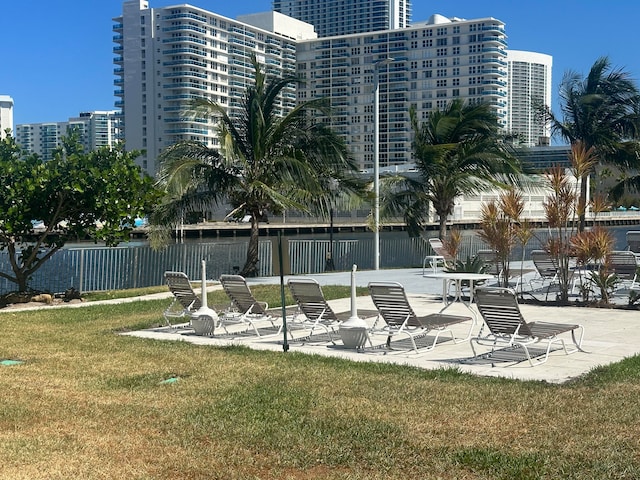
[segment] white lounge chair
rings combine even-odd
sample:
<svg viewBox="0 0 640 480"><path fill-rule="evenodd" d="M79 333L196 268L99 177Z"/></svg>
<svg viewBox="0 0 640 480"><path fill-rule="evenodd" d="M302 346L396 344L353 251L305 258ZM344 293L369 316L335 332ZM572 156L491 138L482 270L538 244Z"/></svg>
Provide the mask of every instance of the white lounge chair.
<svg viewBox="0 0 640 480"><path fill-rule="evenodd" d="M418 316L409 303L403 286L396 282L371 282L368 286L372 300L378 311L378 316L370 331L372 335L381 334L387 336L387 346L390 347L392 337L398 335L406 335L410 340L413 351L418 352L416 341L417 336L425 336L430 332L435 332L435 337L432 342L423 348L427 350L433 349L437 344L440 335L445 332L450 334L454 343L469 340L474 323L474 319L470 317L451 315L436 313L424 316ZM455 337L449 326L467 321L471 324L466 337L460 340Z"/></svg>
<svg viewBox="0 0 640 480"><path fill-rule="evenodd" d="M196 295L186 274L182 272L170 271L164 273L165 282L173 295L173 302L164 310L163 315L168 326L173 329L177 327L173 325L172 321L190 319L190 315L202 306L201 299Z"/></svg>
<svg viewBox="0 0 640 480"><path fill-rule="evenodd" d="M428 241L434 253L435 254L430 254L424 257L423 264L423 277L426 273L427 263L431 268L435 274L439 265L443 267L451 266L455 263L455 259L447 250L439 238L430 238Z"/></svg>
<svg viewBox="0 0 640 480"><path fill-rule="evenodd" d="M531 366L539 365L547 361L553 344L560 344L566 354L582 351L581 347L584 330L583 325L542 322L526 322L521 313L515 292L511 289L483 287L476 289L475 296L478 309L483 318L489 333L482 329L478 336L471 338L470 342L474 355L477 356L474 344L491 346L490 356L497 346L515 346L522 347ZM528 347L539 343L546 344L546 351L542 360L534 360ZM559 335L570 332L574 347L568 350L565 341Z"/></svg>
<svg viewBox="0 0 640 480"><path fill-rule="evenodd" d="M607 255L605 261L606 268L613 274L615 274L620 281L619 286L616 290L627 287L630 290L638 289L640 287L637 282L639 265L638 264L638 257L631 251L627 250L625 251L614 251Z"/></svg>
<svg viewBox="0 0 640 480"><path fill-rule="evenodd" d="M333 336L341 321L348 320L351 316L351 311L340 312L336 313L327 302L320 286L315 279L303 277L289 279L287 283L294 299L298 307L298 312L293 317L291 321L287 323L288 327L294 329L309 329L309 338L319 328L325 332L328 336L330 341L334 343ZM365 318L374 316L377 312L368 310L359 310L358 314L360 318Z"/></svg>
<svg viewBox="0 0 640 480"><path fill-rule="evenodd" d="M223 329L228 334L227 325L233 323L243 323L251 327L257 336L262 336L260 331L256 322L261 321L265 321L269 323L273 334L279 333L280 329L273 320L277 317L276 311L268 311L268 304L265 302L260 302L256 300L246 282L245 278L239 275L222 275L219 279L224 290L231 302L231 308L221 314L219 318L219 327Z"/></svg>

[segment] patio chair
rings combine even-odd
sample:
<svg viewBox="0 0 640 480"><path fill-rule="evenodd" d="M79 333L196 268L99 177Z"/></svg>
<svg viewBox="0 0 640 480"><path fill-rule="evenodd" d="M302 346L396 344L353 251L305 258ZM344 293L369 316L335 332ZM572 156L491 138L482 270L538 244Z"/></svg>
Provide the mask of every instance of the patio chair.
<svg viewBox="0 0 640 480"><path fill-rule="evenodd" d="M543 322L527 322L521 314L514 289L484 287L476 289L476 304L490 333L484 335L482 329L478 336L469 339L475 357L478 356L474 347L474 342L479 345L490 345L492 348L489 357L498 345L522 347L531 366L539 365L547 361L553 344L560 344L567 355L582 350L581 345L584 332L583 326L578 324L566 324ZM543 359L534 361L529 347L540 343L546 343L546 349ZM575 347L568 350L564 339L558 335L571 332L572 341Z"/></svg>
<svg viewBox="0 0 640 480"><path fill-rule="evenodd" d="M533 291L535 288L533 283L540 283L540 287L542 290L547 282L545 301L552 286L560 284L559 273L560 269L555 258L551 254L544 250L533 250L530 255L536 271L535 276L530 281L530 286ZM574 276L572 290L575 290L577 277ZM568 274L573 275L571 271Z"/></svg>
<svg viewBox="0 0 640 480"><path fill-rule="evenodd" d="M371 335L382 334L387 336L386 347L391 347L392 336L405 335L409 338L413 351L418 352L416 337L425 336L430 332L435 332L435 338L423 349L428 351L436 346L440 335L445 332L449 334L455 344L469 339L475 322L473 317L460 316L437 313L422 316L418 316L410 305L403 286L397 282L370 282L368 286L372 300L378 311L378 316L370 331ZM449 327L455 324L466 322L471 323L467 337L458 341Z"/></svg>
<svg viewBox="0 0 640 480"><path fill-rule="evenodd" d="M252 328L257 336L262 336L255 322L260 321L265 321L269 322L275 334L281 332L274 322L275 311L268 311L268 304L255 299L244 277L237 275L228 275L226 274L221 276L219 280L224 290L231 302L231 307L220 315L218 327L224 329L226 333L229 333L226 327L231 323L242 323L246 324Z"/></svg>
<svg viewBox="0 0 640 480"><path fill-rule="evenodd" d="M318 327L327 334L331 342L335 343L333 339L333 334L341 321L348 320L351 316L351 311L340 312L336 313L327 302L320 286L316 280L311 278L299 277L301 278L290 278L287 283L299 310L287 324L288 328L297 329L303 328L310 330L309 335L310 338ZM358 313L361 318L373 317L377 312L366 310L359 310Z"/></svg>
<svg viewBox="0 0 640 480"><path fill-rule="evenodd" d="M637 257L632 251L614 251L606 256L605 263L611 273L616 275L621 282L616 290L623 288L628 284L628 289L633 290L639 287L637 280L637 274L639 266Z"/></svg>
<svg viewBox="0 0 640 480"><path fill-rule="evenodd" d="M173 300L163 313L164 318L168 326L173 329L174 327L172 320L184 319L188 318L190 322L190 315L202 306L201 299L196 295L186 274L182 272L170 271L164 273L165 282L173 295Z"/></svg>
<svg viewBox="0 0 640 480"><path fill-rule="evenodd" d="M640 231L626 231L627 250L632 251L638 258L640 255Z"/></svg>
<svg viewBox="0 0 640 480"><path fill-rule="evenodd" d="M450 266L455 263L455 259L447 250L439 238L429 238L428 241L435 255L431 254L424 257L423 264L423 276L425 275L427 263L428 263L434 273L437 272L438 263L445 267Z"/></svg>
<svg viewBox="0 0 640 480"><path fill-rule="evenodd" d="M502 277L503 272L503 268L500 262L497 257L497 253L493 250L485 249L481 249L476 252L475 257L482 261L484 265L482 272L493 275L498 283L499 283Z"/></svg>

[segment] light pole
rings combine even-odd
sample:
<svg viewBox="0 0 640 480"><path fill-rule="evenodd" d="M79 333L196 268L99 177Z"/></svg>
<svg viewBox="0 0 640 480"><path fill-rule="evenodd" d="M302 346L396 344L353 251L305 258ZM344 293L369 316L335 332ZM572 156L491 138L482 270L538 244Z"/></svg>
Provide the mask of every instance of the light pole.
<svg viewBox="0 0 640 480"><path fill-rule="evenodd" d="M392 58L386 58L373 63L374 95L374 269L379 271L380 261L380 241L379 234L380 222L379 215L380 211L379 172L379 67L387 65L395 60Z"/></svg>

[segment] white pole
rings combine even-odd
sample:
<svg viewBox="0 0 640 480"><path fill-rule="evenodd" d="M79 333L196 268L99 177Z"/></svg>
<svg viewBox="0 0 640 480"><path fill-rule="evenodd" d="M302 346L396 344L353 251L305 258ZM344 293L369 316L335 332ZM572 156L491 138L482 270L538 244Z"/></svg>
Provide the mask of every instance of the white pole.
<svg viewBox="0 0 640 480"><path fill-rule="evenodd" d="M374 85L374 269L379 271L380 263L380 240L379 236L380 224L379 213L380 215L379 169L380 167L379 162L379 67L383 65L387 65L395 60L392 58L387 58L373 63Z"/></svg>
<svg viewBox="0 0 640 480"><path fill-rule="evenodd" d="M207 308L207 296L206 273L206 261L202 259L201 264L202 268L202 272L201 289L202 287L201 296L201 300L202 308L205 309Z"/></svg>
<svg viewBox="0 0 640 480"><path fill-rule="evenodd" d="M358 319L356 301L356 282L355 277L357 266L355 263L352 268L351 277L351 316L349 320Z"/></svg>
<svg viewBox="0 0 640 480"><path fill-rule="evenodd" d="M380 208L379 197L379 79L378 68L380 62L374 64L374 269L379 270L380 263L379 236L379 206Z"/></svg>

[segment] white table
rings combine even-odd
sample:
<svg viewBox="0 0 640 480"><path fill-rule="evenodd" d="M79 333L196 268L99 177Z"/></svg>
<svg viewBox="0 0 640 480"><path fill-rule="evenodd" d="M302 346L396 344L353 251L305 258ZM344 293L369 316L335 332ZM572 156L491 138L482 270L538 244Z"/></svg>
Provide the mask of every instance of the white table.
<svg viewBox="0 0 640 480"><path fill-rule="evenodd" d="M443 312L455 302L463 303L474 315L477 320L476 314L471 308L471 304L473 300L474 282L488 280L495 277L490 274L474 273L456 272L441 272L423 275L427 278L435 278L443 280L443 307L440 312ZM469 282L470 293L469 294L469 301L465 302L462 297L462 283L465 281ZM448 287L452 281L455 286L455 292L452 300L448 302Z"/></svg>

